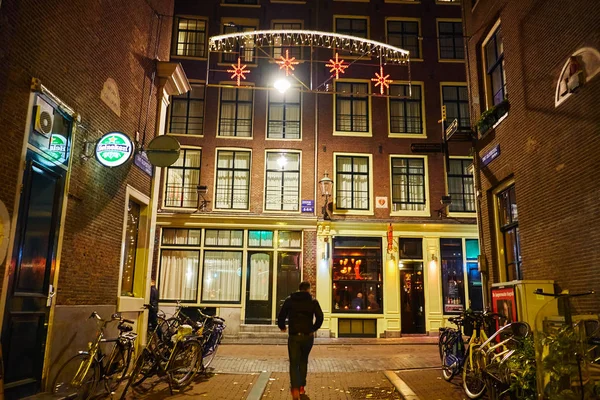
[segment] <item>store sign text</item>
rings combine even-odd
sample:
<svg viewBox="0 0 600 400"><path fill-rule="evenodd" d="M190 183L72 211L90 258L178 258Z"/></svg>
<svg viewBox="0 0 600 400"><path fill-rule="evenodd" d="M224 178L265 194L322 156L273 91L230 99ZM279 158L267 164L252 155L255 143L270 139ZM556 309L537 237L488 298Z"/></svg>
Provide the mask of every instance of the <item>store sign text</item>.
<svg viewBox="0 0 600 400"><path fill-rule="evenodd" d="M130 159L133 152L133 144L130 138L122 132L110 132L105 135L97 142L95 154L98 161L103 165L109 167L116 167L122 165Z"/></svg>

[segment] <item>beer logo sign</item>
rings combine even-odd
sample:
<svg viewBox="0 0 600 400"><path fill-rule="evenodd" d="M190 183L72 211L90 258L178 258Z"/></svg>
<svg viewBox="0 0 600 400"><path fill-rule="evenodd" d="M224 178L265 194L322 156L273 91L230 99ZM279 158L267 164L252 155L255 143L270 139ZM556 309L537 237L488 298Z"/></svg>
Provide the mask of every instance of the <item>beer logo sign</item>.
<svg viewBox="0 0 600 400"><path fill-rule="evenodd" d="M133 152L133 144L130 138L126 135L120 132L111 132L104 135L97 143L95 152L97 160L103 165L109 167L116 167L122 165L129 160Z"/></svg>
<svg viewBox="0 0 600 400"><path fill-rule="evenodd" d="M57 160L64 160L66 155L67 145L67 140L64 136L57 134L52 134L49 145L48 152L50 156Z"/></svg>

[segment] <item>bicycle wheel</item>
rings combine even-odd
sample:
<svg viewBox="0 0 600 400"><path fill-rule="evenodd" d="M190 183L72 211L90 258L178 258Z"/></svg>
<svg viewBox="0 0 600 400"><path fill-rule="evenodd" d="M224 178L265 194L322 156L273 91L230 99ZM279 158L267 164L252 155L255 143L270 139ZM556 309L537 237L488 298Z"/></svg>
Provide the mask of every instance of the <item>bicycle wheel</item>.
<svg viewBox="0 0 600 400"><path fill-rule="evenodd" d="M202 346L198 340L187 340L189 341L177 343L177 347L171 356L167 369L167 374L172 386L181 389L189 384L202 365Z"/></svg>
<svg viewBox="0 0 600 400"><path fill-rule="evenodd" d="M125 345L118 343L113 350L105 369L104 384L106 390L109 394L115 392L121 382L125 378L129 365L131 356L130 354L130 350L125 347Z"/></svg>
<svg viewBox="0 0 600 400"><path fill-rule="evenodd" d="M444 348L449 336L450 330L452 328L445 328L440 334L438 341L438 348L441 362L442 361L443 361L444 352Z"/></svg>
<svg viewBox="0 0 600 400"><path fill-rule="evenodd" d="M454 356L450 354L449 350L448 350L443 354L442 361L442 375L445 381L451 381L455 374L455 368L453 365L453 360Z"/></svg>
<svg viewBox="0 0 600 400"><path fill-rule="evenodd" d="M465 392L470 399L477 399L481 397L485 391L486 387L483 375L483 369L484 365L481 359L480 351L473 351L473 347L470 346L467 353L463 368L463 388Z"/></svg>
<svg viewBox="0 0 600 400"><path fill-rule="evenodd" d="M213 331L207 342L203 347L203 352L202 365L204 370L206 370L215 358L217 350L222 338L222 331L217 332Z"/></svg>
<svg viewBox="0 0 600 400"><path fill-rule="evenodd" d="M90 364L90 355L86 354L78 354L68 360L62 365L53 381L52 388L52 393L68 399L80 399L84 400L89 398L95 393L95 389L99 378L99 366L96 360L92 359Z"/></svg>

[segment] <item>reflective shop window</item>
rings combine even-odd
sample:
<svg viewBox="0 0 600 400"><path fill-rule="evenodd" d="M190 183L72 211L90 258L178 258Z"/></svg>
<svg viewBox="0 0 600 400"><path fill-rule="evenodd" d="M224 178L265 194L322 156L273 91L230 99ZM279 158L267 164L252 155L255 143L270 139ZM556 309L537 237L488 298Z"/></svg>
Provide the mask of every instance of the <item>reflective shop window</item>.
<svg viewBox="0 0 600 400"><path fill-rule="evenodd" d="M465 308L465 297L463 267L463 258L462 239L440 239L441 256L442 291L444 307L444 314L452 314L461 313Z"/></svg>
<svg viewBox="0 0 600 400"><path fill-rule="evenodd" d="M480 253L479 247L477 239L465 239L466 258L466 262L468 282L469 308L474 311L483 311L483 302L482 287L481 274L478 269L478 263L477 259Z"/></svg>

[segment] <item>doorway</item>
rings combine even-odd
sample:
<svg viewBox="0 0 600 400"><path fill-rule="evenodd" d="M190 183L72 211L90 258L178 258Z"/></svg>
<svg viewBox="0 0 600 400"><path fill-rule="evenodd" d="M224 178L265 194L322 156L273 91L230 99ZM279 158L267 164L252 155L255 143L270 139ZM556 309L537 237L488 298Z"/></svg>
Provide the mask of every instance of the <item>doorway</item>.
<svg viewBox="0 0 600 400"><path fill-rule="evenodd" d="M401 265L400 276L400 284L401 294L400 298L401 304L401 332L404 334L425 334L425 309L423 267L423 262L417 262L403 261Z"/></svg>
<svg viewBox="0 0 600 400"><path fill-rule="evenodd" d="M40 389L51 301L54 292L52 287L54 268L56 259L64 190L66 171L57 166L52 166L35 152L28 149L18 216L14 248L10 264L8 283L8 289L2 335L2 344L6 369L5 380L6 399L19 398L37 393Z"/></svg>
<svg viewBox="0 0 600 400"><path fill-rule="evenodd" d="M272 260L273 256L271 252L249 252L248 257L246 302L245 311L245 324L271 324L272 314Z"/></svg>
<svg viewBox="0 0 600 400"><path fill-rule="evenodd" d="M301 252L278 252L277 275L277 283L276 316L278 315L286 298L292 293L297 291L301 280L300 258Z"/></svg>

